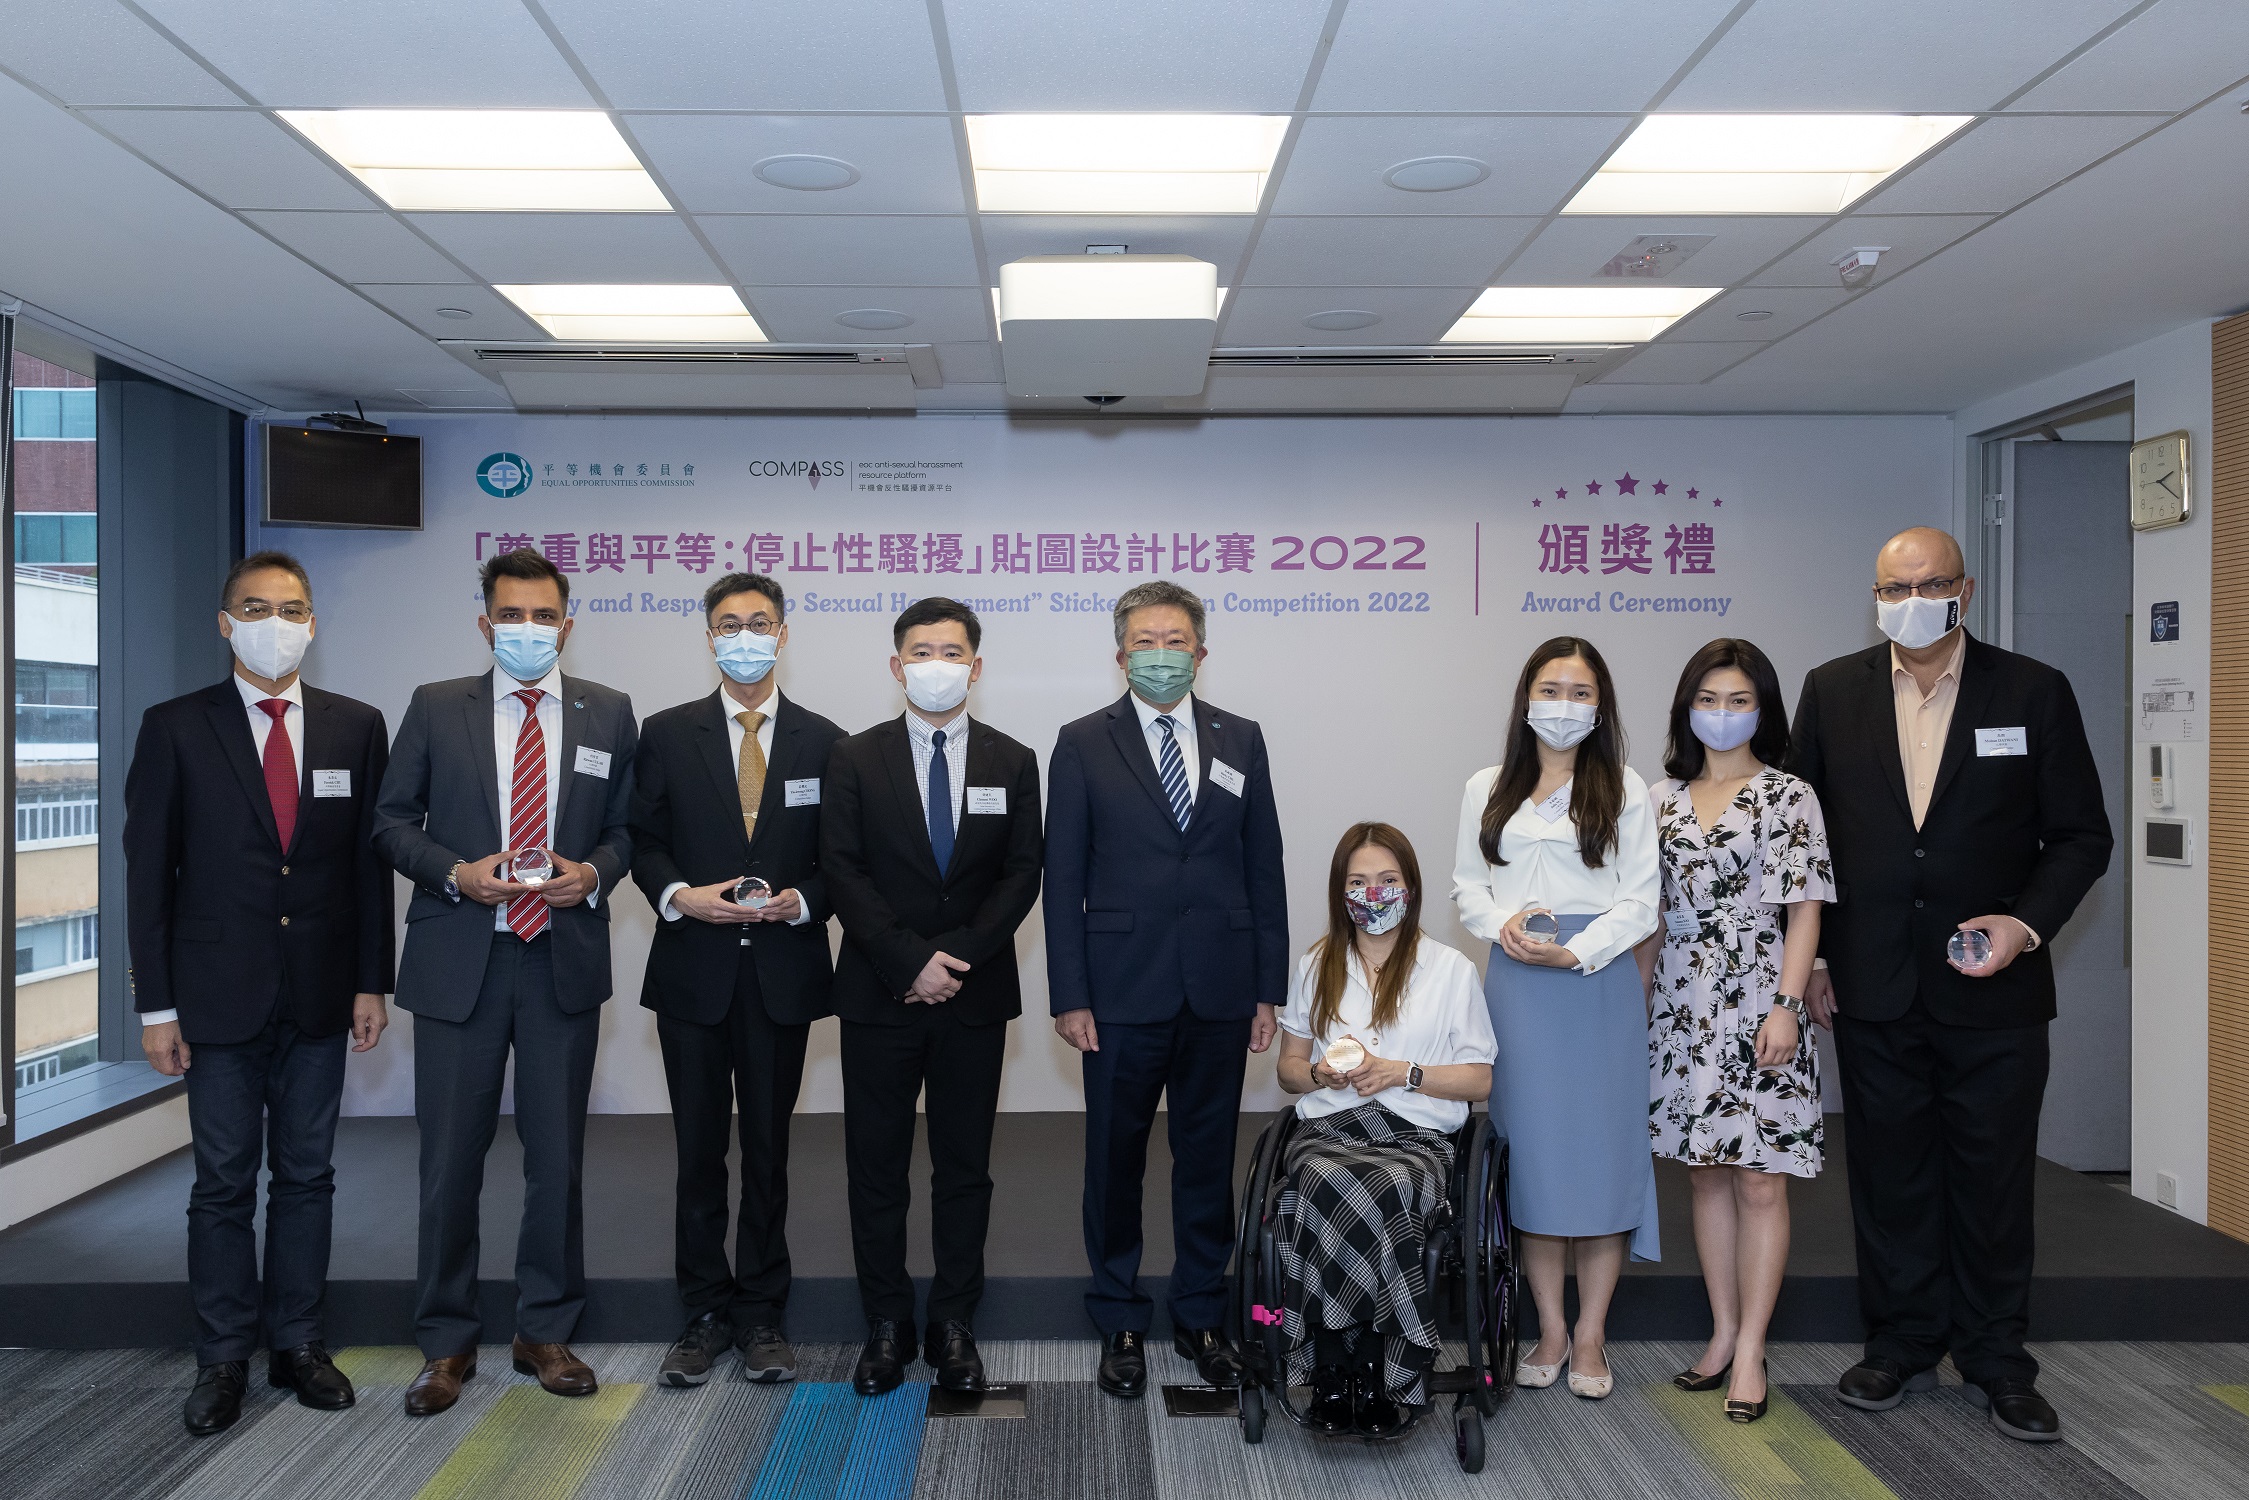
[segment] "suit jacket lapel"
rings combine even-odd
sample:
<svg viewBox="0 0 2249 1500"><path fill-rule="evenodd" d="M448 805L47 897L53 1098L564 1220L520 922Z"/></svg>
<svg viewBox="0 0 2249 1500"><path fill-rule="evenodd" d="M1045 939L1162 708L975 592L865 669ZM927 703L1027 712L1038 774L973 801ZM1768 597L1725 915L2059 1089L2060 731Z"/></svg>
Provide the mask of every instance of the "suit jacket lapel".
<svg viewBox="0 0 2249 1500"><path fill-rule="evenodd" d="M971 718L961 794L963 801L963 815L960 820L952 868L958 870L970 869L972 860L981 854L983 845L1004 831L1007 820L987 815L969 816L967 799L970 788L1001 786L1001 779L997 773L992 730Z"/></svg>
<svg viewBox="0 0 2249 1500"><path fill-rule="evenodd" d="M1189 832L1205 823L1204 809L1216 787L1212 777L1212 765L1217 758L1217 744L1221 721L1208 705L1198 698L1191 699L1196 730L1200 777L1190 815Z"/></svg>
<svg viewBox="0 0 2249 1500"><path fill-rule="evenodd" d="M1933 812L1970 752L1975 732L1986 714L1995 684L1995 677L1987 663L1979 659L1981 645L1971 639L1966 644L1957 685L1954 709L1938 771L1930 794L1929 807Z"/></svg>
<svg viewBox="0 0 2249 1500"><path fill-rule="evenodd" d="M711 779L713 792L718 806L733 810L732 823L741 840L743 860L749 859L749 836L740 813L739 766L735 758L728 724L734 705L721 688L706 699L694 721L697 745L703 764ZM773 780L768 766L768 783Z"/></svg>
<svg viewBox="0 0 2249 1500"><path fill-rule="evenodd" d="M1898 742L1895 693L1888 646L1877 648L1867 659L1869 674L1864 731L1882 768L1885 779L1910 822L1911 804Z"/></svg>
<svg viewBox="0 0 2249 1500"><path fill-rule="evenodd" d="M1136 777L1156 807L1165 825L1177 829L1170 802L1162 785L1132 697L1129 693L1109 710L1111 736L1128 768Z"/></svg>
<svg viewBox="0 0 2249 1500"><path fill-rule="evenodd" d="M227 760L237 776L267 835L278 847L278 829L264 781L264 775L241 696L231 678L211 691L206 700L206 713Z"/></svg>
<svg viewBox="0 0 2249 1500"><path fill-rule="evenodd" d="M901 823L920 832L906 836L905 842L912 849L925 877L941 888L946 872L938 869L933 848L928 835L928 822L915 769L912 737L902 716L881 726L882 740L880 750L890 789Z"/></svg>
<svg viewBox="0 0 2249 1500"><path fill-rule="evenodd" d="M303 810L312 797L311 773L314 767L335 767L344 762L344 756L332 749L330 739L333 728L333 700L318 690L307 687L302 690L303 708L303 742L299 747L300 812L295 824L291 847L302 838L308 820ZM358 795L372 798L376 789L356 788Z"/></svg>
<svg viewBox="0 0 2249 1500"><path fill-rule="evenodd" d="M555 763L555 773L558 784L554 791L554 826L550 831L550 839L558 838L572 794L577 786L575 768L577 751L583 740L590 712L585 706L582 686L565 674L560 680L559 711L559 750ZM614 776L619 769L612 763L611 772Z"/></svg>
<svg viewBox="0 0 2249 1500"><path fill-rule="evenodd" d="M773 735L771 752L767 759L767 773L761 792L757 824L759 831L767 827L774 816L786 806L786 787L792 772L801 771L798 739L804 727L801 716L790 710L786 700L776 692L766 711L772 715Z"/></svg>

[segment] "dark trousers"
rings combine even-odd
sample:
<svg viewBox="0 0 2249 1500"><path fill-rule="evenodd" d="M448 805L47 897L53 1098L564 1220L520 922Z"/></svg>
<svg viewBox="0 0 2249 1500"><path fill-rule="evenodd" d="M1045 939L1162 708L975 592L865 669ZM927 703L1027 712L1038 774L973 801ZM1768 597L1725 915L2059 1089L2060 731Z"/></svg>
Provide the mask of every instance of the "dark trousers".
<svg viewBox="0 0 2249 1500"><path fill-rule="evenodd" d="M186 1081L196 1174L189 1201L188 1268L197 1321L196 1355L199 1366L249 1359L263 1328L268 1347L284 1349L322 1340L321 1317L330 1252L334 1178L331 1160L345 1070L348 1033L308 1039L287 1019L273 1019L249 1041L231 1044L193 1043ZM267 1192L264 1277L261 1290L255 1222L261 1156L272 1173Z"/></svg>
<svg viewBox="0 0 2249 1500"><path fill-rule="evenodd" d="M845 1098L845 1131L854 1255L864 1315L911 1325L916 1295L906 1262L911 1163L919 1095L927 1088L926 1115L931 1166L930 1207L934 1276L928 1299L927 1321L972 1323L984 1287L984 1255L992 1192L989 1162L1007 1032L1006 1022L961 1025L945 1004L908 1004L904 1025L841 1023L841 1061Z"/></svg>
<svg viewBox="0 0 2249 1500"><path fill-rule="evenodd" d="M483 1332L477 1311L481 1197L486 1157L496 1134L510 1051L514 1053L514 1121L523 1152L525 1194L516 1255L516 1334L531 1342L566 1342L585 1305L582 1176L585 1117L600 1025L599 1007L567 1015L555 1001L551 934L525 941L496 933L475 1010L461 1023L417 1016L415 1026L416 1113L420 1139L420 1221L416 1340L427 1359L472 1353Z"/></svg>
<svg viewBox="0 0 2249 1500"><path fill-rule="evenodd" d="M1867 1355L1891 1358L1910 1372L1932 1367L1949 1351L1965 1379L2036 1378L2038 1365L2024 1347L2034 1252L2033 1194L2039 1117L2049 1060L2047 1026L1979 1028L1938 1023L1918 1004L1897 1021L1869 1022L1838 1016L1835 1028L1846 1114L1846 1147Z"/></svg>
<svg viewBox="0 0 2249 1500"><path fill-rule="evenodd" d="M786 1235L790 1119L801 1083L809 1026L774 1022L765 1010L754 966L744 953L728 1015L718 1024L706 1025L658 1014L658 1034L673 1113L677 1151L674 1272L689 1317L716 1312L740 1329L781 1325L792 1277ZM729 1175L727 1155L737 1107L742 1179L732 1267L727 1254Z"/></svg>
<svg viewBox="0 0 2249 1500"><path fill-rule="evenodd" d="M1098 1023L1099 1050L1081 1054L1087 1115L1083 1215L1092 1286L1085 1303L1100 1333L1148 1332L1154 1304L1136 1282L1142 1251L1142 1190L1148 1139L1160 1099L1167 1103L1174 1249L1168 1311L1175 1327L1213 1328L1223 1321L1226 1267L1234 1239L1232 1188L1235 1142L1251 1019L1204 1021L1184 1008L1169 1021L1145 1024Z"/></svg>

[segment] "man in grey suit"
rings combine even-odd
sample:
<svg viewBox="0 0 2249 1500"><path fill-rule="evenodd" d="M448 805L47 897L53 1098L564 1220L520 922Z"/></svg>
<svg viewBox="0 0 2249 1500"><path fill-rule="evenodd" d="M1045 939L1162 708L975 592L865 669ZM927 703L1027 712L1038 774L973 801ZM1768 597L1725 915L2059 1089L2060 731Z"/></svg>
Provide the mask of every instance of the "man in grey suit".
<svg viewBox="0 0 2249 1500"><path fill-rule="evenodd" d="M417 688L404 717L377 804L373 838L379 854L414 884L396 993L400 1008L414 1013L416 1112L420 1135L417 1341L427 1361L404 1398L410 1416L446 1411L476 1370L480 1192L510 1050L515 1054L514 1101L527 1188L517 1250L516 1368L559 1396L592 1394L595 1376L566 1346L585 1300L580 1185L584 1126L602 1004L611 994L609 897L630 866L629 818L637 727L627 695L559 672L558 655L570 632L567 580L542 555L524 549L489 559L481 572L485 611L478 624L494 654L493 671Z"/></svg>

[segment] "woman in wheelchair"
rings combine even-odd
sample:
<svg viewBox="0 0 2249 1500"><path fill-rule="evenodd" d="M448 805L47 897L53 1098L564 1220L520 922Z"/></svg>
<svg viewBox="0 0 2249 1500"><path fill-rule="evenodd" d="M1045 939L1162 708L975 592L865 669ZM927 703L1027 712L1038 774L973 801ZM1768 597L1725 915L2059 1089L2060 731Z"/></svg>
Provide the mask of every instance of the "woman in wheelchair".
<svg viewBox="0 0 2249 1500"><path fill-rule="evenodd" d="M1469 1101L1488 1097L1496 1047L1474 967L1464 955L1420 933L1422 882L1416 854L1399 829L1363 822L1345 832L1330 861L1327 934L1301 959L1286 1008L1277 1071L1299 1117L1280 1168L1287 1181L1275 1222L1289 1383L1313 1387L1308 1422L1317 1430L1386 1437L1408 1421L1402 1407L1427 1405L1426 1379L1439 1345L1433 1293L1424 1272L1424 1225L1446 1199L1456 1132L1468 1121Z"/></svg>

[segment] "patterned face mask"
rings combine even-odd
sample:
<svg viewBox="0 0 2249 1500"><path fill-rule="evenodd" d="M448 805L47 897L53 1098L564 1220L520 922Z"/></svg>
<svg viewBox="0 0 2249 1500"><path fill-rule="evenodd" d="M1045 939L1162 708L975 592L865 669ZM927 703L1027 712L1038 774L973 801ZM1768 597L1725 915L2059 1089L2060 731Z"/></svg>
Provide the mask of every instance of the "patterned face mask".
<svg viewBox="0 0 2249 1500"><path fill-rule="evenodd" d="M1406 915L1409 891L1403 884L1345 889L1346 910L1352 922L1371 936L1383 935L1397 927Z"/></svg>

